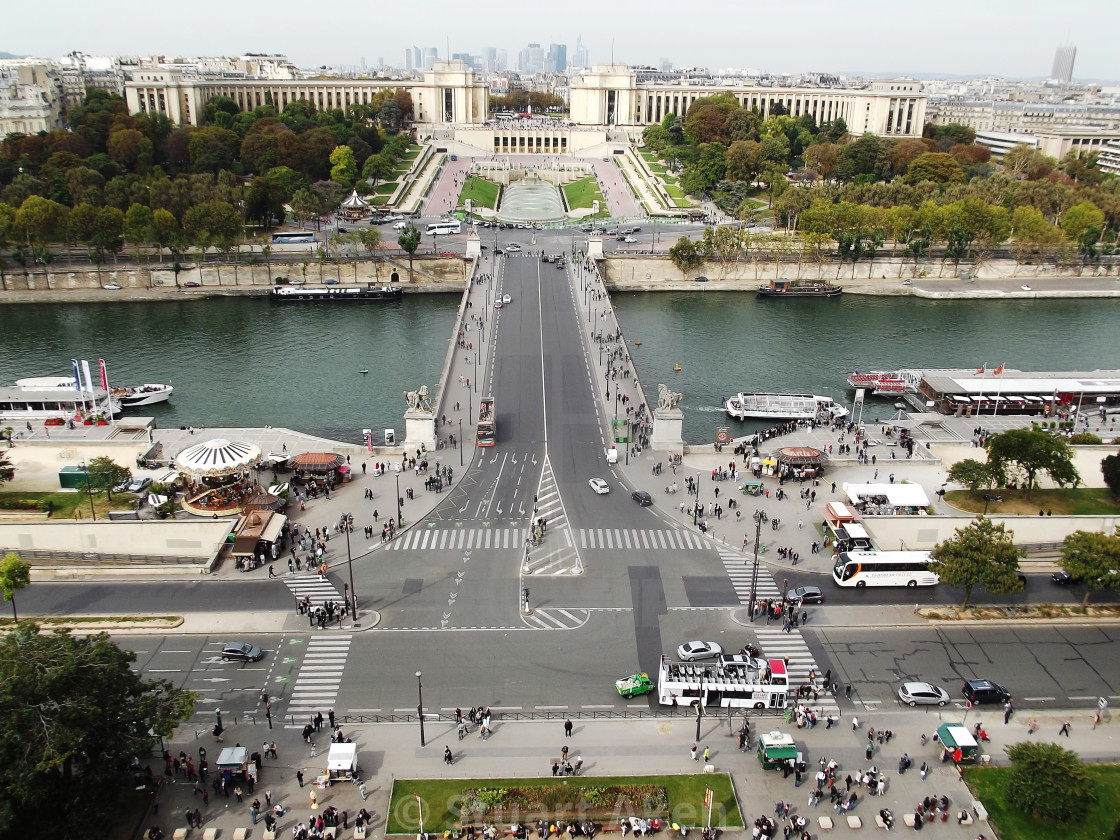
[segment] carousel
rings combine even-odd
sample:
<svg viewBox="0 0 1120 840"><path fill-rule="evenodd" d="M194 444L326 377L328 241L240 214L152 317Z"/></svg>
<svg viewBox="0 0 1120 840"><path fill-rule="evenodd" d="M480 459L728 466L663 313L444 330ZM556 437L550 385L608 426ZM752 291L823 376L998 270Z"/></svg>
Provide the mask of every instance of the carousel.
<svg viewBox="0 0 1120 840"><path fill-rule="evenodd" d="M261 456L261 449L252 443L214 439L191 446L179 453L175 459L176 468L184 475L187 488L182 505L183 509L195 515L211 517L240 515L246 501L259 491L251 476L253 465Z"/></svg>
<svg viewBox="0 0 1120 840"><path fill-rule="evenodd" d="M804 447L788 447L779 450L776 457L779 475L787 478L800 479L819 477L822 473L822 461L823 451L806 446Z"/></svg>
<svg viewBox="0 0 1120 840"><path fill-rule="evenodd" d="M359 221L366 218L370 213L370 206L368 201L357 194L355 189L346 199L342 201L339 208L343 215L345 221Z"/></svg>
<svg viewBox="0 0 1120 840"><path fill-rule="evenodd" d="M294 482L300 485L313 497L320 492L332 490L343 481L348 479L350 469L344 456L327 452L311 452L297 455L293 462L293 468L295 475Z"/></svg>

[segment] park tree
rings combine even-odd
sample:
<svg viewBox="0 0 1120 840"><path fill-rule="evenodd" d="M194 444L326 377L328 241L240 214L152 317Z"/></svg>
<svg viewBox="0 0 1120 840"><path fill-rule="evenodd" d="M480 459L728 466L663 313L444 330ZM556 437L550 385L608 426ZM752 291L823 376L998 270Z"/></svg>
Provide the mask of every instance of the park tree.
<svg viewBox="0 0 1120 840"><path fill-rule="evenodd" d="M181 234L181 230L178 221L170 211L161 208L154 210L152 215L151 236L151 243L158 247L159 261L162 263L163 249L177 247Z"/></svg>
<svg viewBox="0 0 1120 840"><path fill-rule="evenodd" d="M942 583L964 589L964 596L961 609L968 609L973 587L978 584L991 593L999 594L1019 590L1022 586L1017 574L1020 551L1013 543L1013 534L1007 531L1002 523L998 525L980 515L967 526L957 529L953 537L935 546L931 553L937 562L936 571Z"/></svg>
<svg viewBox="0 0 1120 840"><path fill-rule="evenodd" d="M1024 741L1006 748L1012 766L1005 785L1007 803L1033 817L1062 823L1074 821L1083 816L1085 812L1098 798L1095 784L1076 754L1053 743Z"/></svg>
<svg viewBox="0 0 1120 840"><path fill-rule="evenodd" d="M50 834L104 836L120 820L121 771L138 756L149 755L160 737L167 737L194 712L195 695L164 680L147 680L134 670L135 654L123 650L104 633L79 637L62 630L44 634L33 622L23 622L0 640L0 725L5 736L0 739L0 787L6 792L0 803L0 836L43 835L27 828L44 818L44 805L50 802Z"/></svg>
<svg viewBox="0 0 1120 840"><path fill-rule="evenodd" d="M1030 499L1039 473L1044 473L1061 488L1069 484L1076 487L1081 480L1073 461L1073 453L1066 441L1038 428L1018 428L993 436L987 444L989 462L998 466L1005 476L1011 477L1018 476L1026 482L1026 498Z"/></svg>
<svg viewBox="0 0 1120 840"><path fill-rule="evenodd" d="M1120 590L1120 527L1112 535L1099 532L1076 531L1066 537L1061 554L1061 567L1073 577L1083 581L1087 587L1081 606L1083 610L1087 605L1092 591L1104 589Z"/></svg>
<svg viewBox="0 0 1120 840"><path fill-rule="evenodd" d="M107 153L125 171L142 173L151 168L154 151L152 141L140 131L132 128L126 128L110 133L107 143Z"/></svg>
<svg viewBox="0 0 1120 840"><path fill-rule="evenodd" d="M1104 480L1106 485L1114 495L1120 496L1120 455L1113 454L1105 457L1102 461L1101 468Z"/></svg>
<svg viewBox="0 0 1120 840"><path fill-rule="evenodd" d="M330 173L331 180L349 186L353 184L357 177L358 169L353 149L348 146L340 145L331 152L329 159L332 166Z"/></svg>
<svg viewBox="0 0 1120 840"><path fill-rule="evenodd" d="M151 241L154 218L154 214L151 208L145 204L134 203L129 208L124 217L123 235L125 240L135 245L135 257L139 260L140 246Z"/></svg>
<svg viewBox="0 0 1120 840"><path fill-rule="evenodd" d="M86 469L87 481L90 489L94 492L103 492L107 493L107 499L111 500L111 493L113 488L131 478L131 471L126 467L119 465L106 455L93 458L89 461Z"/></svg>
<svg viewBox="0 0 1120 840"><path fill-rule="evenodd" d="M14 227L23 234L29 244L42 244L45 239L64 231L68 212L65 206L38 195L32 195L24 200L15 214Z"/></svg>
<svg viewBox="0 0 1120 840"><path fill-rule="evenodd" d="M413 270L413 261L415 253L419 246L421 241L421 234L419 230L411 224L402 231L397 240L398 246L407 253L409 258L409 267L410 283L414 283Z"/></svg>
<svg viewBox="0 0 1120 840"><path fill-rule="evenodd" d="M1091 202L1086 201L1069 208L1062 216L1060 225L1070 240L1075 241L1081 241L1087 230L1095 228L1099 231L1104 226L1105 218L1104 213Z"/></svg>
<svg viewBox="0 0 1120 840"><path fill-rule="evenodd" d="M23 561L17 553L9 552L0 561L0 591L3 595L3 599L12 603L14 621L19 622L15 599L15 593L27 587L30 583L30 564Z"/></svg>
<svg viewBox="0 0 1120 840"><path fill-rule="evenodd" d="M250 186L245 199L245 213L248 220L255 221L263 227L270 227L277 224L282 224L285 215L284 204L286 199L284 185L266 174L255 178Z"/></svg>
<svg viewBox="0 0 1120 840"><path fill-rule="evenodd" d="M92 235L86 242L92 250L95 261L99 264L104 261L106 255L111 255L115 258L123 247L125 214L119 208L106 206L97 209Z"/></svg>
<svg viewBox="0 0 1120 840"><path fill-rule="evenodd" d="M681 272L683 277L704 263L703 255L698 249L696 243L686 236L682 236L669 250L669 255L672 262Z"/></svg>
<svg viewBox="0 0 1120 840"><path fill-rule="evenodd" d="M289 204L292 214L298 225L302 227L305 221L318 215L322 206L319 199L310 189L299 189L294 194Z"/></svg>
<svg viewBox="0 0 1120 840"><path fill-rule="evenodd" d="M809 146L804 153L804 158L806 165L818 171L821 177L826 180L831 177L835 169L839 155L839 147L831 142L821 142Z"/></svg>
<svg viewBox="0 0 1120 840"><path fill-rule="evenodd" d="M930 181L940 184L962 183L965 179L964 170L958 161L947 153L936 153L926 152L917 156L909 165L906 172L905 181L910 184L916 184L922 181Z"/></svg>
<svg viewBox="0 0 1120 840"><path fill-rule="evenodd" d="M975 459L965 459L953 464L948 471L948 476L951 481L967 486L970 492L975 493L981 486L988 490L996 483L1001 481L1001 477L994 472L992 462L982 462Z"/></svg>

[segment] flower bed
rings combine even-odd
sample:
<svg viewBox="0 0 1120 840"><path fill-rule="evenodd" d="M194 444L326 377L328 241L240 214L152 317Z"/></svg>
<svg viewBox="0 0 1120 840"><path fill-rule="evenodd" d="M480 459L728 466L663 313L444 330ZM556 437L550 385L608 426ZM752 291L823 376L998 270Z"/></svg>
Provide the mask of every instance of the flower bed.
<svg viewBox="0 0 1120 840"><path fill-rule="evenodd" d="M516 822L539 818L545 814L551 819L585 819L615 821L624 816L640 816L646 818L668 818L669 802L665 787L654 784L596 786L572 785L565 781L554 784L500 788L479 788L464 790L460 810L460 820L463 825L480 821Z"/></svg>

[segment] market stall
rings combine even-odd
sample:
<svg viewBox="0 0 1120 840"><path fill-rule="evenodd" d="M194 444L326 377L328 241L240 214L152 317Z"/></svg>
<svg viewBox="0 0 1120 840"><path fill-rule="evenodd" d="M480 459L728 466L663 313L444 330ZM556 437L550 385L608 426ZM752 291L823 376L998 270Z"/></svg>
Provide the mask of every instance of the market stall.
<svg viewBox="0 0 1120 840"><path fill-rule="evenodd" d="M845 483L842 488L852 504L860 513L867 515L921 515L928 513L929 499L921 485L910 483L867 484Z"/></svg>
<svg viewBox="0 0 1120 840"><path fill-rule="evenodd" d="M822 471L822 451L809 447L788 447L779 450L776 456L779 466L779 475L793 479L818 477Z"/></svg>
<svg viewBox="0 0 1120 840"><path fill-rule="evenodd" d="M295 474L293 481L313 494L326 490L333 490L343 479L340 469L347 465L344 457L335 453L323 452L310 452L297 455L292 463Z"/></svg>
<svg viewBox="0 0 1120 840"><path fill-rule="evenodd" d="M246 499L258 491L251 477L252 465L260 458L261 449L252 443L232 441L219 438L200 443L183 450L174 458L176 467L186 480L186 491L182 505L184 510L200 516L223 516L240 514Z"/></svg>
<svg viewBox="0 0 1120 840"><path fill-rule="evenodd" d="M350 780L358 776L359 769L357 759L357 745L353 743L335 743L330 746L327 762L327 771L328 783L343 780Z"/></svg>
<svg viewBox="0 0 1120 840"><path fill-rule="evenodd" d="M269 510L255 510L244 514L239 519L233 531L235 537L232 551L239 570L250 570L262 564L261 558L277 557L279 550L279 546L287 519L285 515ZM272 551L275 546L278 551Z"/></svg>

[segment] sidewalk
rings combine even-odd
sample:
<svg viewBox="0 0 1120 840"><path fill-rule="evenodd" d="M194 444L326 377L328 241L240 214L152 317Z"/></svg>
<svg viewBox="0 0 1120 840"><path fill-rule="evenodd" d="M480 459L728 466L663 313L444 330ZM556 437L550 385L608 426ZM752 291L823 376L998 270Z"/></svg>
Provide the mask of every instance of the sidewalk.
<svg viewBox="0 0 1120 840"><path fill-rule="evenodd" d="M793 813L809 817L811 835L818 836L817 816L836 816L826 800L816 809L807 805L812 782L799 787L779 771L762 771L753 752L739 752L726 717L707 717L702 720L700 741L695 741L695 719L623 720L575 720L572 738L564 737L563 720L506 722L496 717L491 738L481 742L474 727L466 740L458 741L450 712L444 712L442 721L426 721L427 747L420 747L418 723L351 725L341 718L344 733L357 743L368 799L363 802L358 786L342 783L316 791L320 813L328 805L347 812L351 820L362 806L375 815L370 838L384 838L391 786L395 778L462 778L549 777L551 760L567 744L571 759L581 755L585 776L704 773L703 765L688 758L692 744L711 747L715 772L731 774L745 823L773 812L776 800L791 802ZM861 790L854 814L862 818L864 834L875 834L874 816L883 806L893 809L897 822L926 796L948 796L952 815L974 803L953 765L940 763L937 744L920 745L920 735L930 734L942 720L961 720L958 712L905 710L862 717L856 732L847 717L831 729L798 730L773 717L752 719L751 742L756 745L759 732L780 729L793 735L810 768L810 779L819 756L840 763L839 780L875 764L888 779L886 795L866 801ZM264 824L252 827L248 808L255 797L264 803L264 790L288 811L279 821L279 836L287 837L297 822L307 822L315 777L325 768L330 736L326 728L316 735L316 758L301 739L299 726L272 729L243 723L226 728L225 741L177 739L166 744L173 757L182 750L198 759L198 747L205 747L212 767L222 746L241 744L252 752L260 750L262 741L276 739L279 760L264 759L255 793L246 792L244 805L210 790L210 804L206 808L184 778L159 793L159 815L146 817L144 828L158 821L166 833L185 825L184 811L198 807L203 813L203 827L218 829L220 838L230 838L238 827L250 828L250 840L259 839ZM984 745L994 764L1003 760L1004 739L1056 741L1061 719L1039 718L1041 730L1033 736L1027 734L1028 717L1017 714L1006 727L998 721L998 710L981 718L974 711L965 723L983 720L994 742ZM1070 737L1059 741L1089 760L1103 760L1117 754L1114 724L1091 730L1091 719L1077 717ZM951 820L935 829L938 837L968 840L991 828L982 823L966 828ZM876 747L871 763L865 759L866 725L895 730L892 740ZM905 751L914 759L913 768L903 775L897 773L898 760ZM453 767L441 761L445 744L454 752ZM923 782L919 768L924 761L931 770ZM302 769L306 785L301 789L294 775ZM728 831L729 838L750 837L748 832ZM159 777L160 760L152 758L152 771ZM736 716L731 727L737 731L741 719Z"/></svg>

